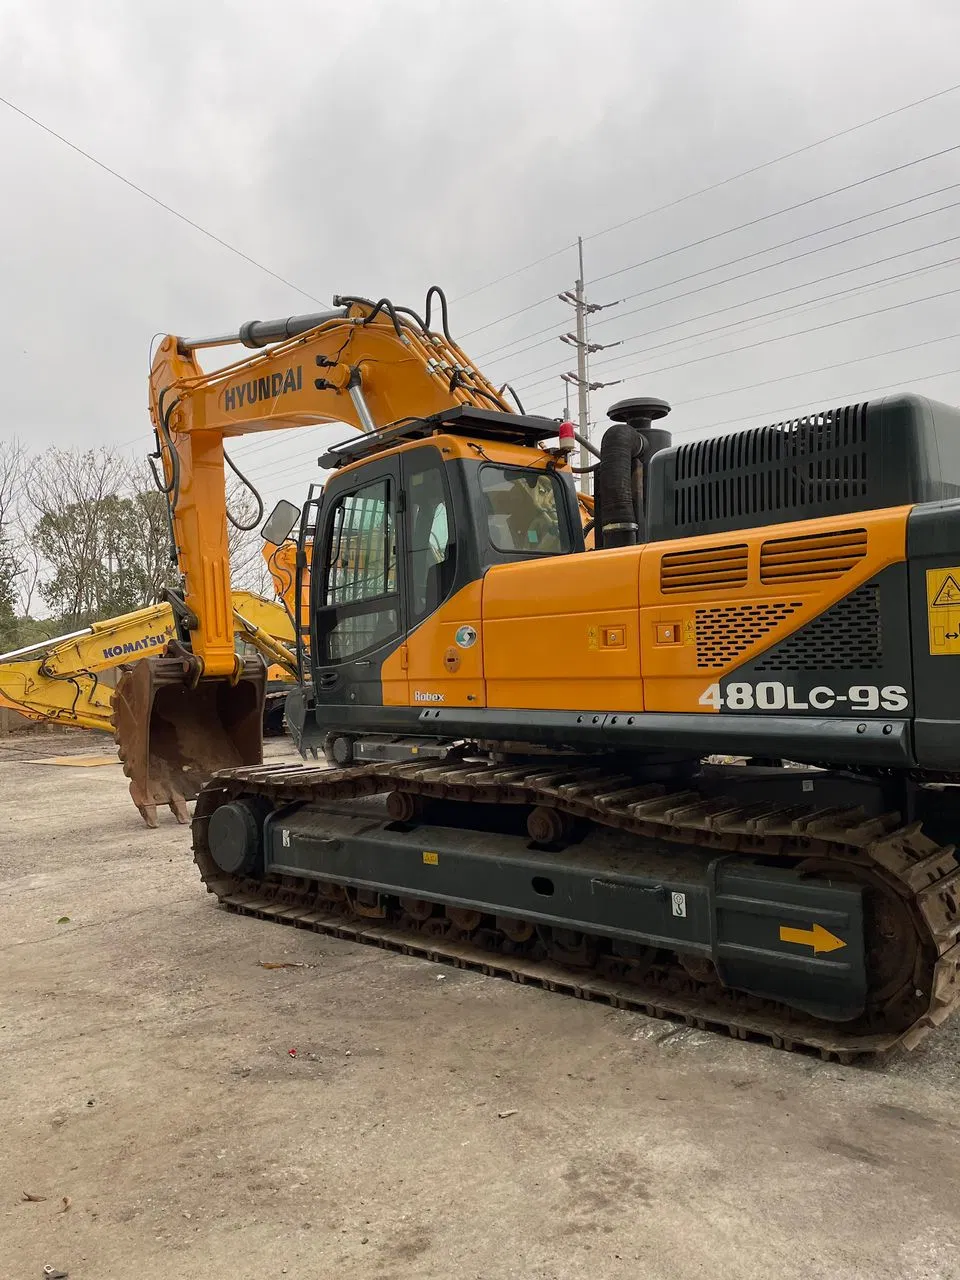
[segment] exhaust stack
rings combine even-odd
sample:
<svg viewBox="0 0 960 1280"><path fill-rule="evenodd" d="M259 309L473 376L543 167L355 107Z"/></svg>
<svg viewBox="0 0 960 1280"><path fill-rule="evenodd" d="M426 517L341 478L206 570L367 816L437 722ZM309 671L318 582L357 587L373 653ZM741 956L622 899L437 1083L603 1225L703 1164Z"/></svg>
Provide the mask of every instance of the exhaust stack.
<svg viewBox="0 0 960 1280"><path fill-rule="evenodd" d="M670 406L666 401L650 397L637 397L619 401L607 411L614 424L606 430L601 442L601 455L596 490L598 545L605 548L633 545L646 540L645 499L646 476L650 458L671 444L671 432L652 424L670 413Z"/></svg>

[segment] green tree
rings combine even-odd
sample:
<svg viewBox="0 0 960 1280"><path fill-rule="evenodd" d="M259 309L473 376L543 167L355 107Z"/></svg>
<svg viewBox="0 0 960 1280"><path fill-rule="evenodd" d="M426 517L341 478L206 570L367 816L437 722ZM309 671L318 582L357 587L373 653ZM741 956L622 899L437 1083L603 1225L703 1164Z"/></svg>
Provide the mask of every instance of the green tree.
<svg viewBox="0 0 960 1280"><path fill-rule="evenodd" d="M177 576L169 561L169 540L165 500L155 489L146 489L142 472L132 470L123 458L104 448L89 452L49 450L36 461L31 496L37 515L32 537L47 570L39 592L65 629L79 628L93 621L127 613L157 600Z"/></svg>

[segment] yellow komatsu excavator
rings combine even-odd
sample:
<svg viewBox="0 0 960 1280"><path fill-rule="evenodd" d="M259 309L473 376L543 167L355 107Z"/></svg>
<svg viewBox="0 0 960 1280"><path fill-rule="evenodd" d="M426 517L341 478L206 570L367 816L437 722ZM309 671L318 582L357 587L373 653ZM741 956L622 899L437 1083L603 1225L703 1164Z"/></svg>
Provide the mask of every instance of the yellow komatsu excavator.
<svg viewBox="0 0 960 1280"><path fill-rule="evenodd" d="M954 852L960 802L960 412L916 395L889 396L722 436L672 444L665 402L644 396L613 405L594 471L596 503L586 531L569 461L572 428L513 408L451 339L442 293L431 289L424 316L383 299L341 298L331 312L249 324L222 339L165 338L152 365L151 406L185 587L176 642L123 675L118 692L118 730L133 784L154 803L181 803L186 779L220 767L199 789L193 820L194 857L207 888L232 910L368 942L842 1059L917 1044L960 1000L960 872ZM330 474L300 509L280 503L264 534L294 562L299 680L288 698L287 721L304 757L325 754L338 768L262 763L256 731L263 668L238 660L231 638L223 446L229 436L337 420L360 431L319 460ZM207 375L196 353L233 342L258 352ZM429 325L432 300L441 302L441 333Z"/></svg>
<svg viewBox="0 0 960 1280"><path fill-rule="evenodd" d="M0 655L0 706L6 706L35 721L109 732L113 731L113 683L109 674L148 655L162 653L176 633L173 609L166 603L159 603ZM296 673L293 624L285 606L243 590L231 592L235 643L261 654L269 664L268 679L284 686L275 695L283 699Z"/></svg>

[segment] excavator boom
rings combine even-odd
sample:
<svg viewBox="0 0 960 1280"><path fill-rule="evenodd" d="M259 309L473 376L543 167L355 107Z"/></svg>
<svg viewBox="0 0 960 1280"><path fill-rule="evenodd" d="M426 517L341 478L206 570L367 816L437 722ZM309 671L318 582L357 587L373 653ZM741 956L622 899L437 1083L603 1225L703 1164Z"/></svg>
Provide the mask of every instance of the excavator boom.
<svg viewBox="0 0 960 1280"><path fill-rule="evenodd" d="M230 574L227 535L224 441L244 434L341 421L364 433L403 419L424 417L465 405L510 412L509 404L449 336L431 333L426 323L388 304L346 297L337 310L270 322L249 322L233 335L193 340L167 336L158 345L151 373L151 415L155 427L189 616L191 664L199 678L236 677L239 668L229 623ZM197 350L236 343L258 349L271 342L277 344L207 375L198 364Z"/></svg>

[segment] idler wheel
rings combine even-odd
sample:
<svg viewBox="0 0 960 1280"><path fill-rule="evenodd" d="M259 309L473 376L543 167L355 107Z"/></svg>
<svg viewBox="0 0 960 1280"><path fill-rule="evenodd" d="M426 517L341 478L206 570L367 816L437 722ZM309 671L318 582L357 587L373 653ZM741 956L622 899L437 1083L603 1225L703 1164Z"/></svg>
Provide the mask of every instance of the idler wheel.
<svg viewBox="0 0 960 1280"><path fill-rule="evenodd" d="M216 865L227 874L241 876L250 874L260 862L262 850L262 817L255 803L241 799L222 805L211 815L208 826L208 842L211 854Z"/></svg>

